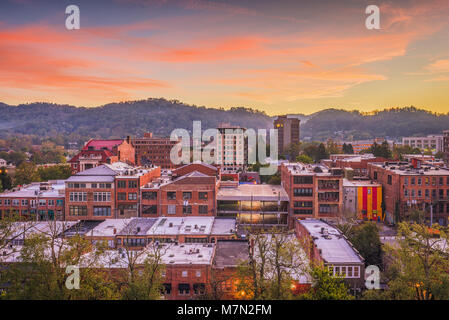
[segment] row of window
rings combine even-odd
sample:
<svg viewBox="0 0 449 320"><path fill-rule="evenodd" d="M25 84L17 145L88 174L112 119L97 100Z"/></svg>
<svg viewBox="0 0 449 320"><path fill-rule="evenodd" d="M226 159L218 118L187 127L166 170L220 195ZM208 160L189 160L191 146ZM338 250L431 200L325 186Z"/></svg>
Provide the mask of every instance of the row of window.
<svg viewBox="0 0 449 320"><path fill-rule="evenodd" d="M416 189L418 190L412 189L404 189L404 196L407 197L410 195L412 197L416 197L414 196L421 197L422 197L422 189ZM438 195L440 199L441 198L445 196L445 194L444 189L439 189ZM432 198L436 198L437 194L436 189L432 189L431 192L431 196ZM430 191L429 189L425 189L424 197L430 197ZM449 189L446 189L446 197L448 197L449 199Z"/></svg>
<svg viewBox="0 0 449 320"><path fill-rule="evenodd" d="M345 278L359 278L360 276L360 266L334 266L330 269L333 270L333 275L335 276L337 275L342 276Z"/></svg>
<svg viewBox="0 0 449 320"><path fill-rule="evenodd" d="M90 188L96 189L94 188L106 189L110 189L112 188L112 184L110 183L91 183L90 186ZM89 185L85 183L68 183L68 188L87 188Z"/></svg>
<svg viewBox="0 0 449 320"><path fill-rule="evenodd" d="M117 183L117 188L132 188L134 189L138 187L137 181L135 180L118 180Z"/></svg>
<svg viewBox="0 0 449 320"><path fill-rule="evenodd" d="M12 205L13 206L28 206L30 203L31 207L36 205L36 200L20 199L0 199L0 205L8 206ZM38 205L41 206L63 206L63 199L56 199L58 200L51 199L45 200L47 199L39 199L38 201Z"/></svg>
<svg viewBox="0 0 449 320"><path fill-rule="evenodd" d="M118 193L117 196L117 200L121 201L132 200L137 200L137 193Z"/></svg>
<svg viewBox="0 0 449 320"><path fill-rule="evenodd" d="M192 192L182 192L182 199L184 200L188 200L192 199ZM167 193L167 199L170 200L176 200L176 192L174 191L170 191L168 192ZM201 200L207 200L208 198L208 193L206 192L198 192L198 198Z"/></svg>
<svg viewBox="0 0 449 320"><path fill-rule="evenodd" d="M313 188L294 188L293 191L295 197L312 197L313 195Z"/></svg>
<svg viewBox="0 0 449 320"><path fill-rule="evenodd" d="M423 179L423 178L419 177L410 177L410 185L415 185L415 183L418 185L422 185ZM438 180L438 184L440 185L444 185L444 177L439 177ZM426 185L430 185L430 178L428 177L424 177L424 183ZM432 185L436 185L437 178L436 177L432 177L431 180ZM408 185L409 183L409 177L405 177L404 180L404 185ZM446 185L449 185L449 177L446 177Z"/></svg>
<svg viewBox="0 0 449 320"><path fill-rule="evenodd" d="M69 206L69 215L72 216L87 216L87 206ZM94 206L93 211L93 215L96 216L111 216L111 207L108 207Z"/></svg>
<svg viewBox="0 0 449 320"><path fill-rule="evenodd" d="M184 284L180 283L182 284L178 284L178 294L181 295L189 295L190 293L190 284ZM203 283L199 283L197 284L193 284L193 293L196 295L205 293L205 284ZM171 283L164 283L163 286L163 293L166 295L170 295L172 292L172 287Z"/></svg>

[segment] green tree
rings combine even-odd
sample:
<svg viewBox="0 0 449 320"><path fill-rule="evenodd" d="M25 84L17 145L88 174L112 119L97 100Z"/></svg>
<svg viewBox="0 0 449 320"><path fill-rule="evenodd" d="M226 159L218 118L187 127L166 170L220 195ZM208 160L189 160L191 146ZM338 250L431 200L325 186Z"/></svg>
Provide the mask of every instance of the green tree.
<svg viewBox="0 0 449 320"><path fill-rule="evenodd" d="M316 155L314 160L316 161L314 162L318 162L323 159L327 159L329 158L329 154L325 147L323 143L321 143L318 147Z"/></svg>
<svg viewBox="0 0 449 320"><path fill-rule="evenodd" d="M305 163L305 164L309 164L313 163L313 159L309 156L305 154L302 154L295 158L297 159L294 159L298 162Z"/></svg>
<svg viewBox="0 0 449 320"><path fill-rule="evenodd" d="M8 171L6 167L2 167L0 170L0 178L2 189L3 190L8 190L12 188L12 180L8 173Z"/></svg>
<svg viewBox="0 0 449 320"><path fill-rule="evenodd" d="M353 245L359 252L365 260L367 265L376 265L381 267L382 263L382 244L380 240L378 227L375 222L365 222L360 225L355 226L351 228L340 228L344 234L348 237L349 240Z"/></svg>
<svg viewBox="0 0 449 320"><path fill-rule="evenodd" d="M21 185L28 184L32 182L40 181L40 179L39 175L37 171L37 168L33 163L29 162L23 162L16 170L14 180L15 185Z"/></svg>
<svg viewBox="0 0 449 320"><path fill-rule="evenodd" d="M310 291L299 296L298 299L309 300L352 300L355 298L348 293L348 288L344 281L343 277L338 276L334 276L328 268L321 266L313 266L310 273L312 277L312 287Z"/></svg>

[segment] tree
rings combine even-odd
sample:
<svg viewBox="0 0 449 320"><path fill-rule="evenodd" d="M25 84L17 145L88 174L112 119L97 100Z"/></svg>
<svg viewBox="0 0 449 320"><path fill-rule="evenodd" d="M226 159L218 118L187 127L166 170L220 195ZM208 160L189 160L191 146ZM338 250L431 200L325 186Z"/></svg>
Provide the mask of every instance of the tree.
<svg viewBox="0 0 449 320"><path fill-rule="evenodd" d="M28 184L32 182L40 181L40 178L36 167L33 163L29 162L24 162L18 167L17 168L15 174L15 185L21 185Z"/></svg>
<svg viewBox="0 0 449 320"><path fill-rule="evenodd" d="M309 164L313 163L313 159L307 155L306 154L302 154L295 158L297 159L294 159L298 162L300 162L305 164Z"/></svg>
<svg viewBox="0 0 449 320"><path fill-rule="evenodd" d="M344 143L342 147L344 155L345 154L354 154L354 152L352 144L348 144Z"/></svg>
<svg viewBox="0 0 449 320"><path fill-rule="evenodd" d="M386 245L387 264L386 273L386 277L388 281L388 289L382 294L389 299L406 299L429 300L438 299L445 300L449 299L449 264L448 235L445 229L437 225L430 228L423 224L403 222L398 225L397 245Z"/></svg>
<svg viewBox="0 0 449 320"><path fill-rule="evenodd" d="M321 143L318 147L317 153L314 160L316 161L314 162L318 162L323 159L327 159L329 158L329 154L325 147L323 143Z"/></svg>
<svg viewBox="0 0 449 320"><path fill-rule="evenodd" d="M267 233L256 233L251 235L251 240L252 246L249 255L248 261L242 262L237 270L238 283L236 296L241 298L258 300L275 299L290 299L294 296L291 287L294 280L305 274L305 269L303 252L302 247L296 237L288 233L274 229Z"/></svg>
<svg viewBox="0 0 449 320"><path fill-rule="evenodd" d="M69 178L71 175L71 169L70 165L53 165L55 166L43 167L39 167L37 170L38 175L40 180L42 181L55 180L59 180L59 179L63 180Z"/></svg>
<svg viewBox="0 0 449 320"><path fill-rule="evenodd" d="M299 154L300 150L300 144L298 143L293 143L289 145L285 149L282 155L287 159L292 160L296 158Z"/></svg>
<svg viewBox="0 0 449 320"><path fill-rule="evenodd" d="M333 276L332 272L327 268L323 266L312 266L310 272L313 280L312 287L310 291L299 296L298 298L304 300L351 300L355 298L348 293L348 288L344 281L343 276Z"/></svg>
<svg viewBox="0 0 449 320"><path fill-rule="evenodd" d="M382 244L380 240L378 228L375 222L365 222L360 225L350 228L344 228L340 227L340 230L347 236L349 240L358 251L365 260L367 265L373 265L382 266Z"/></svg>
<svg viewBox="0 0 449 320"><path fill-rule="evenodd" d="M8 190L12 188L12 180L8 173L8 169L7 169L4 167L3 166L0 170L0 178L2 189L3 190Z"/></svg>

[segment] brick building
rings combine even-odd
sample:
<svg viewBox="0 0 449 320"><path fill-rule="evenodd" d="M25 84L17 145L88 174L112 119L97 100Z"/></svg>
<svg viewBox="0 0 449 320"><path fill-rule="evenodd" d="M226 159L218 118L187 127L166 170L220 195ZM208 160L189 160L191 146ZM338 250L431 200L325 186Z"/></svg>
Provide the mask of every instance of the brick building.
<svg viewBox="0 0 449 320"><path fill-rule="evenodd" d="M383 221L385 218L382 208L382 185L372 181L360 180L353 180L343 179L343 194L344 198L343 207L345 214L354 214L359 219L366 220Z"/></svg>
<svg viewBox="0 0 449 320"><path fill-rule="evenodd" d="M352 155L336 154L338 155L330 155L330 159L322 160L322 163L329 167L334 168L339 168L344 169L349 168L353 169L354 176L367 176L368 170L367 172L368 163L382 163L388 160L382 157L376 157L372 154Z"/></svg>
<svg viewBox="0 0 449 320"><path fill-rule="evenodd" d="M429 224L431 218L433 223L438 223L445 226L448 224L449 208L449 170L442 168L426 165L422 165L420 161L415 161L411 164L407 162L387 162L383 164L375 164L373 163L368 165L369 177L382 185L384 194L384 209L387 221L391 223L396 223L408 217L413 210L422 210L426 212L426 220Z"/></svg>
<svg viewBox="0 0 449 320"><path fill-rule="evenodd" d="M274 128L278 130L278 149L279 153L283 153L291 144L299 144L300 138L300 120L297 118L285 115L283 116L278 116L274 121Z"/></svg>
<svg viewBox="0 0 449 320"><path fill-rule="evenodd" d="M325 218L334 219L338 217L342 211L343 203L343 171L338 168L330 168L320 165L307 165L300 163L283 163L281 166L281 181L283 187L287 193L289 198L289 215L290 219L289 224L292 228L294 221L298 218Z"/></svg>
<svg viewBox="0 0 449 320"><path fill-rule="evenodd" d="M189 216L216 216L216 197L218 185L216 176L209 176L198 171L194 171L177 178L164 177L147 184L141 188L142 196L142 217L167 216L176 216L180 217Z"/></svg>
<svg viewBox="0 0 449 320"><path fill-rule="evenodd" d="M338 274L344 277L345 282L348 284L350 289L357 291L364 287L365 281L364 277L365 269L365 260L353 246L349 241L339 230L320 220L314 219L307 219L303 220L295 220L295 232L297 237L302 241L307 254L309 258L313 263L322 264L327 267L331 268L334 274Z"/></svg>
<svg viewBox="0 0 449 320"><path fill-rule="evenodd" d="M140 138L132 138L130 143L134 146L135 150L137 165L147 165L151 164L160 167L164 169L172 169L176 166L171 162L170 157L170 153L172 148L176 145L177 141L172 141L167 137L153 137L153 133L149 132L144 134L144 136Z"/></svg>
<svg viewBox="0 0 449 320"><path fill-rule="evenodd" d="M65 198L65 185L63 180L52 180L54 181L42 182L35 182L28 185L5 192L0 195L0 219L5 216L13 215L25 219L35 220L62 219L63 217Z"/></svg>
<svg viewBox="0 0 449 320"><path fill-rule="evenodd" d="M77 173L66 180L65 197L65 220L101 220L115 218L126 218L139 216L140 202L140 188L145 184L159 176L160 176L160 167L154 167L149 168L139 167L133 167L121 162L117 162L112 164L106 164Z"/></svg>
<svg viewBox="0 0 449 320"><path fill-rule="evenodd" d="M135 164L135 151L128 138L125 140L120 139L114 140L100 140L90 139L83 147L69 162L72 169L72 175L82 171L96 167L103 164L109 164L120 161L130 164Z"/></svg>

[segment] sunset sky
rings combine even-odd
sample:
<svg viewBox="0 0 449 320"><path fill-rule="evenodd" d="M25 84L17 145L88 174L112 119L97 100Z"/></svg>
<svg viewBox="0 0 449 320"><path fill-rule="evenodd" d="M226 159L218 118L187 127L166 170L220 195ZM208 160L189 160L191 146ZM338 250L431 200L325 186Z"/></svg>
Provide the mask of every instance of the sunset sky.
<svg viewBox="0 0 449 320"><path fill-rule="evenodd" d="M0 0L0 102L15 104L42 101L90 107L120 101L162 97L208 107L225 107L245 106L265 111L269 115L288 113L311 113L329 107L367 111L392 107L414 106L438 112L449 112L449 0L371 1L352 0L338 1L260 1L192 0L185 1L155 0L63 1ZM68 31L65 27L65 7L71 4L79 5L81 13L81 29ZM365 7L371 4L380 6L380 30L365 29Z"/></svg>

